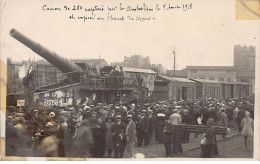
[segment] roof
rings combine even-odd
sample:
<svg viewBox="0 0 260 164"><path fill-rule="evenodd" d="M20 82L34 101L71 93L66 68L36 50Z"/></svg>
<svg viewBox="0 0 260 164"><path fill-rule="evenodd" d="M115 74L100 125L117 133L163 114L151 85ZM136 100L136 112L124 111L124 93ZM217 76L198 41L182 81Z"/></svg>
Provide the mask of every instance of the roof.
<svg viewBox="0 0 260 164"><path fill-rule="evenodd" d="M235 67L233 66L186 66L186 69L189 70L235 70Z"/></svg>
<svg viewBox="0 0 260 164"><path fill-rule="evenodd" d="M249 85L251 84L240 82L233 82L236 84Z"/></svg>
<svg viewBox="0 0 260 164"><path fill-rule="evenodd" d="M126 72L131 72L144 73L155 74L157 73L149 69L143 69L135 68L131 68L123 67L123 70Z"/></svg>
<svg viewBox="0 0 260 164"><path fill-rule="evenodd" d="M193 83L195 82L185 78L174 77L162 76L160 75L159 77L163 78L170 81L179 82Z"/></svg>
<svg viewBox="0 0 260 164"><path fill-rule="evenodd" d="M189 79L196 82L205 83L212 83L219 84L220 82L212 80L198 79Z"/></svg>

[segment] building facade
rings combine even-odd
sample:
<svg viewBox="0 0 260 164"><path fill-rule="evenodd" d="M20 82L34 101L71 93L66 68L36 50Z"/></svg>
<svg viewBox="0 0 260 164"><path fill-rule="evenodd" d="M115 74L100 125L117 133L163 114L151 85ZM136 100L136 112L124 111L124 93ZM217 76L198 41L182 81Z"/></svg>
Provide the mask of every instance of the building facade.
<svg viewBox="0 0 260 164"><path fill-rule="evenodd" d="M194 100L196 97L196 83L193 81L189 80L185 78L181 78L164 76L157 76L155 82L154 91L154 95L152 96L152 100L155 101L170 100L174 101L187 100Z"/></svg>
<svg viewBox="0 0 260 164"><path fill-rule="evenodd" d="M145 57L144 57L140 55L132 55L134 56L126 57L125 55L124 60L124 65L125 67L138 68L149 68L151 67L150 58L149 56Z"/></svg>
<svg viewBox="0 0 260 164"><path fill-rule="evenodd" d="M234 66L237 72L237 81L250 84L252 87L250 90L250 92L254 93L255 87L255 58L256 52L255 47L251 46L245 46L235 45L234 48Z"/></svg>
<svg viewBox="0 0 260 164"><path fill-rule="evenodd" d="M224 82L236 82L236 71L234 67L232 66L188 66L186 67L187 73L187 77L190 79L200 79L217 81Z"/></svg>

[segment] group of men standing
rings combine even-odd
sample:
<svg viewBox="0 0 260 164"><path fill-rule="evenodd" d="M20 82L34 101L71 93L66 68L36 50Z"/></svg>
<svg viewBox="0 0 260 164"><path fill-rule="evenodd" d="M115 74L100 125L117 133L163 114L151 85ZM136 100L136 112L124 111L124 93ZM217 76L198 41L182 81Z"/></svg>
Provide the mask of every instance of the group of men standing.
<svg viewBox="0 0 260 164"><path fill-rule="evenodd" d="M178 124L207 125L210 117L215 125L229 127L229 119L234 120L241 119L240 113L244 114L245 109L249 111L253 117L253 106L245 101L235 100L237 101L229 100L223 101L213 100L200 100L193 102L187 102L183 101L177 102L172 102L162 101L153 103L141 104L130 104L126 107L122 103L112 104L103 104L99 103L95 105L83 104L76 106L62 107L48 110L40 108L38 109L25 109L22 111L15 111L12 113L8 113L8 125L12 125L28 131L22 134L33 137L34 142L38 141L38 145L34 148L39 150L40 156L52 156L75 157L92 157L99 158L108 157L121 158L128 157L133 158L136 153L135 147L148 147L154 140L159 143L164 143L166 157L171 157L183 152L181 143L188 143L190 136L189 132L180 132ZM24 115L22 121L17 122L15 116L21 113ZM199 136L195 134L195 137Z"/></svg>
<svg viewBox="0 0 260 164"><path fill-rule="evenodd" d="M123 108L118 107L120 106L115 107L116 111L112 111L112 113L105 114L105 116L101 114L102 112L96 116L90 115L86 116L83 111L83 123L80 125L83 126L86 124L84 122L88 122L91 130L91 134L88 129L88 135L93 136L93 141L89 141L89 146L85 146L87 153L88 151L88 156L101 158L105 157L112 158L110 157L121 158L126 157L133 158L135 154L135 146L142 147L140 146L147 147L151 140L152 135L154 130L154 117L151 110L143 110L139 113L135 110L135 106L136 105L132 104L128 111ZM86 130L83 128L76 129L75 136L76 136L75 141L81 143L80 139L87 138L92 138L90 137L82 137L78 135L87 133L80 132Z"/></svg>

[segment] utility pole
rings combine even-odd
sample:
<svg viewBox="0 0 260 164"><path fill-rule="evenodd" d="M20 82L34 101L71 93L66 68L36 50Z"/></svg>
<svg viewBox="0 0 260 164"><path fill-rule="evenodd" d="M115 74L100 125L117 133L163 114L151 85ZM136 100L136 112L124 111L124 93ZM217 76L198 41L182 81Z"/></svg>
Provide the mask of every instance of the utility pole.
<svg viewBox="0 0 260 164"><path fill-rule="evenodd" d="M175 77L176 65L176 60L175 51L173 50L174 59L173 72L173 77Z"/></svg>

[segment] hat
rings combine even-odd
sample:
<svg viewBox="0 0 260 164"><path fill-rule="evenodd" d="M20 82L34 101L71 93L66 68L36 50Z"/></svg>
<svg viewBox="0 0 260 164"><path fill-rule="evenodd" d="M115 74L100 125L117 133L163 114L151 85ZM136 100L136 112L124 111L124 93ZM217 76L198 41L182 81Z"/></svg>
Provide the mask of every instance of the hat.
<svg viewBox="0 0 260 164"><path fill-rule="evenodd" d="M36 109L34 110L32 111L34 112L38 112L38 110Z"/></svg>
<svg viewBox="0 0 260 164"><path fill-rule="evenodd" d="M159 117L165 117L165 114L160 113L156 115Z"/></svg>
<svg viewBox="0 0 260 164"><path fill-rule="evenodd" d="M146 110L142 110L142 113L146 113Z"/></svg>
<svg viewBox="0 0 260 164"><path fill-rule="evenodd" d="M60 114L63 115L70 115L70 112L66 111L61 111Z"/></svg>
<svg viewBox="0 0 260 164"><path fill-rule="evenodd" d="M90 109L90 107L89 106L85 106L84 109L85 110Z"/></svg>
<svg viewBox="0 0 260 164"><path fill-rule="evenodd" d="M116 117L117 119L121 119L122 118L121 115L117 115Z"/></svg>
<svg viewBox="0 0 260 164"><path fill-rule="evenodd" d="M132 115L127 115L127 118L132 118Z"/></svg>
<svg viewBox="0 0 260 164"><path fill-rule="evenodd" d="M182 108L182 106L175 106L176 109L178 109Z"/></svg>
<svg viewBox="0 0 260 164"><path fill-rule="evenodd" d="M54 112L50 112L49 114L50 116L55 117L55 113Z"/></svg>
<svg viewBox="0 0 260 164"><path fill-rule="evenodd" d="M7 116L8 119L13 119L13 116Z"/></svg>
<svg viewBox="0 0 260 164"><path fill-rule="evenodd" d="M53 123L51 122L46 122L48 123L44 126L48 127L52 127L53 125Z"/></svg>
<svg viewBox="0 0 260 164"><path fill-rule="evenodd" d="M144 104L144 106L151 106L149 105L151 104L148 103Z"/></svg>
<svg viewBox="0 0 260 164"><path fill-rule="evenodd" d="M76 109L73 107L68 108L69 111L74 111Z"/></svg>
<svg viewBox="0 0 260 164"><path fill-rule="evenodd" d="M134 107L135 105L133 102L132 106Z"/></svg>

